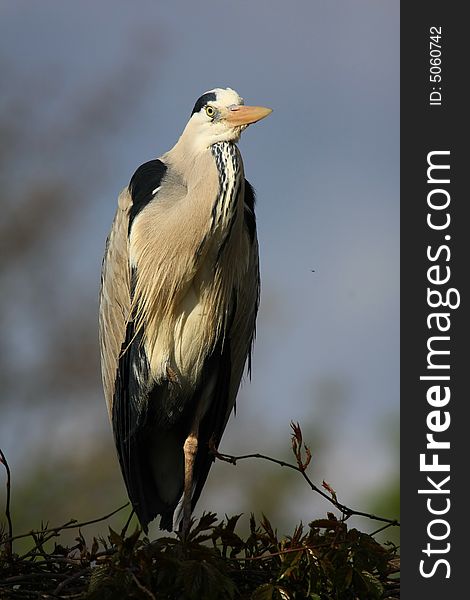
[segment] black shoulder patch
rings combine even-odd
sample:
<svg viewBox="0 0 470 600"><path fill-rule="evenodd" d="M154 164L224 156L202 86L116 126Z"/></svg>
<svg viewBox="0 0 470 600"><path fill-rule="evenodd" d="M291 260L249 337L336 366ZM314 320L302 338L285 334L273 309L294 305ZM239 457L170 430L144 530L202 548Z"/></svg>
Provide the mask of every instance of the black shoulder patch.
<svg viewBox="0 0 470 600"><path fill-rule="evenodd" d="M196 102L192 111L191 116L195 113L199 112L208 102L215 101L216 99L216 95L214 92L210 92L201 96Z"/></svg>
<svg viewBox="0 0 470 600"><path fill-rule="evenodd" d="M250 238L251 242L253 243L256 233L256 220L254 208L255 204L255 193L253 188L249 182L245 178L244 204L245 202L244 218L245 222Z"/></svg>
<svg viewBox="0 0 470 600"><path fill-rule="evenodd" d="M135 218L144 207L152 200L155 189L159 187L167 170L167 166L159 159L155 159L145 163L138 168L131 179L128 187L132 200L132 205L129 212L129 232Z"/></svg>

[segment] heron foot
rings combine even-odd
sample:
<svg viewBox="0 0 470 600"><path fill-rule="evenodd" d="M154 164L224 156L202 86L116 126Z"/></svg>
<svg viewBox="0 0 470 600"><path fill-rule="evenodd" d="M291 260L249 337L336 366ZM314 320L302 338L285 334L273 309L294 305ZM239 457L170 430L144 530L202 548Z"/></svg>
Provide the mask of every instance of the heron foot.
<svg viewBox="0 0 470 600"><path fill-rule="evenodd" d="M166 372L168 379L171 383L175 385L179 385L179 381L178 376L175 370L168 364L166 366Z"/></svg>

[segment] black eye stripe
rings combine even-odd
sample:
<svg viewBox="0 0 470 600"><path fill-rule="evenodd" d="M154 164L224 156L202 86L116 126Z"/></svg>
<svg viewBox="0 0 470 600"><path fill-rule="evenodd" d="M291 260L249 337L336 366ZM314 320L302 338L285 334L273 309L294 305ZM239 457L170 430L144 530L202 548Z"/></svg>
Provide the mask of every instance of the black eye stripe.
<svg viewBox="0 0 470 600"><path fill-rule="evenodd" d="M216 100L216 95L214 92L210 92L201 96L196 102L192 111L191 116L195 113L199 112L208 102L212 102Z"/></svg>

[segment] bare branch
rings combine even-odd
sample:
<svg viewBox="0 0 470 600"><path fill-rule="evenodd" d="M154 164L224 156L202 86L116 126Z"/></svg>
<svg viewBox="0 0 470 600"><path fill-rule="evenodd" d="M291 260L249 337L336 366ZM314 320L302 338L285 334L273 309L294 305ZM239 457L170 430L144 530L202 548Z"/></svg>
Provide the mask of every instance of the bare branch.
<svg viewBox="0 0 470 600"><path fill-rule="evenodd" d="M313 491L319 494L337 508L342 514L344 521L352 516L360 516L389 524L389 526L400 526L399 520L394 519L390 519L350 508L338 501L335 492L328 483L323 482L323 487L329 491L331 495L326 494L317 486L313 482L306 473L306 469L312 456L306 445L306 460L302 460L301 453L302 435L299 424L290 423L294 432L292 436L292 447L298 465L296 465L258 453L237 456L233 455L220 453L213 444L209 445L211 451L216 458L234 465L240 460L253 459L262 459L299 472Z"/></svg>
<svg viewBox="0 0 470 600"><path fill-rule="evenodd" d="M8 525L8 539L4 542L7 546L7 555L11 561L12 555L12 551L13 531L11 515L10 511L11 495L11 474L9 466L6 458L2 450L0 448L0 461L5 467L7 476L6 487L6 502L5 513Z"/></svg>
<svg viewBox="0 0 470 600"><path fill-rule="evenodd" d="M53 534L44 539L42 543L55 536L63 530L68 529L74 529L79 528L106 520L117 513L129 506L129 501L127 503L107 514L99 518L79 523L75 520L72 519L63 525L52 528L48 528L41 530L33 531L23 534L15 536L11 536L5 540L0 541L0 545L5 544L14 540L36 535L49 534Z"/></svg>
<svg viewBox="0 0 470 600"><path fill-rule="evenodd" d="M131 573L133 579L139 589L144 593L152 600L156 600L156 599L155 595L142 584L138 579L134 573Z"/></svg>

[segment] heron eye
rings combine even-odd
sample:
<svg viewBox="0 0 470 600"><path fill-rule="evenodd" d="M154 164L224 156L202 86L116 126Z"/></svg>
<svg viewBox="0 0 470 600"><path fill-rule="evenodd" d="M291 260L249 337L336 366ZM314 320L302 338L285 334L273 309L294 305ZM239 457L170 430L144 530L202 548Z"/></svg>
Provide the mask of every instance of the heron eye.
<svg viewBox="0 0 470 600"><path fill-rule="evenodd" d="M205 107L205 111L208 117L212 118L213 117L214 117L216 110L215 112L215 108L209 105Z"/></svg>

